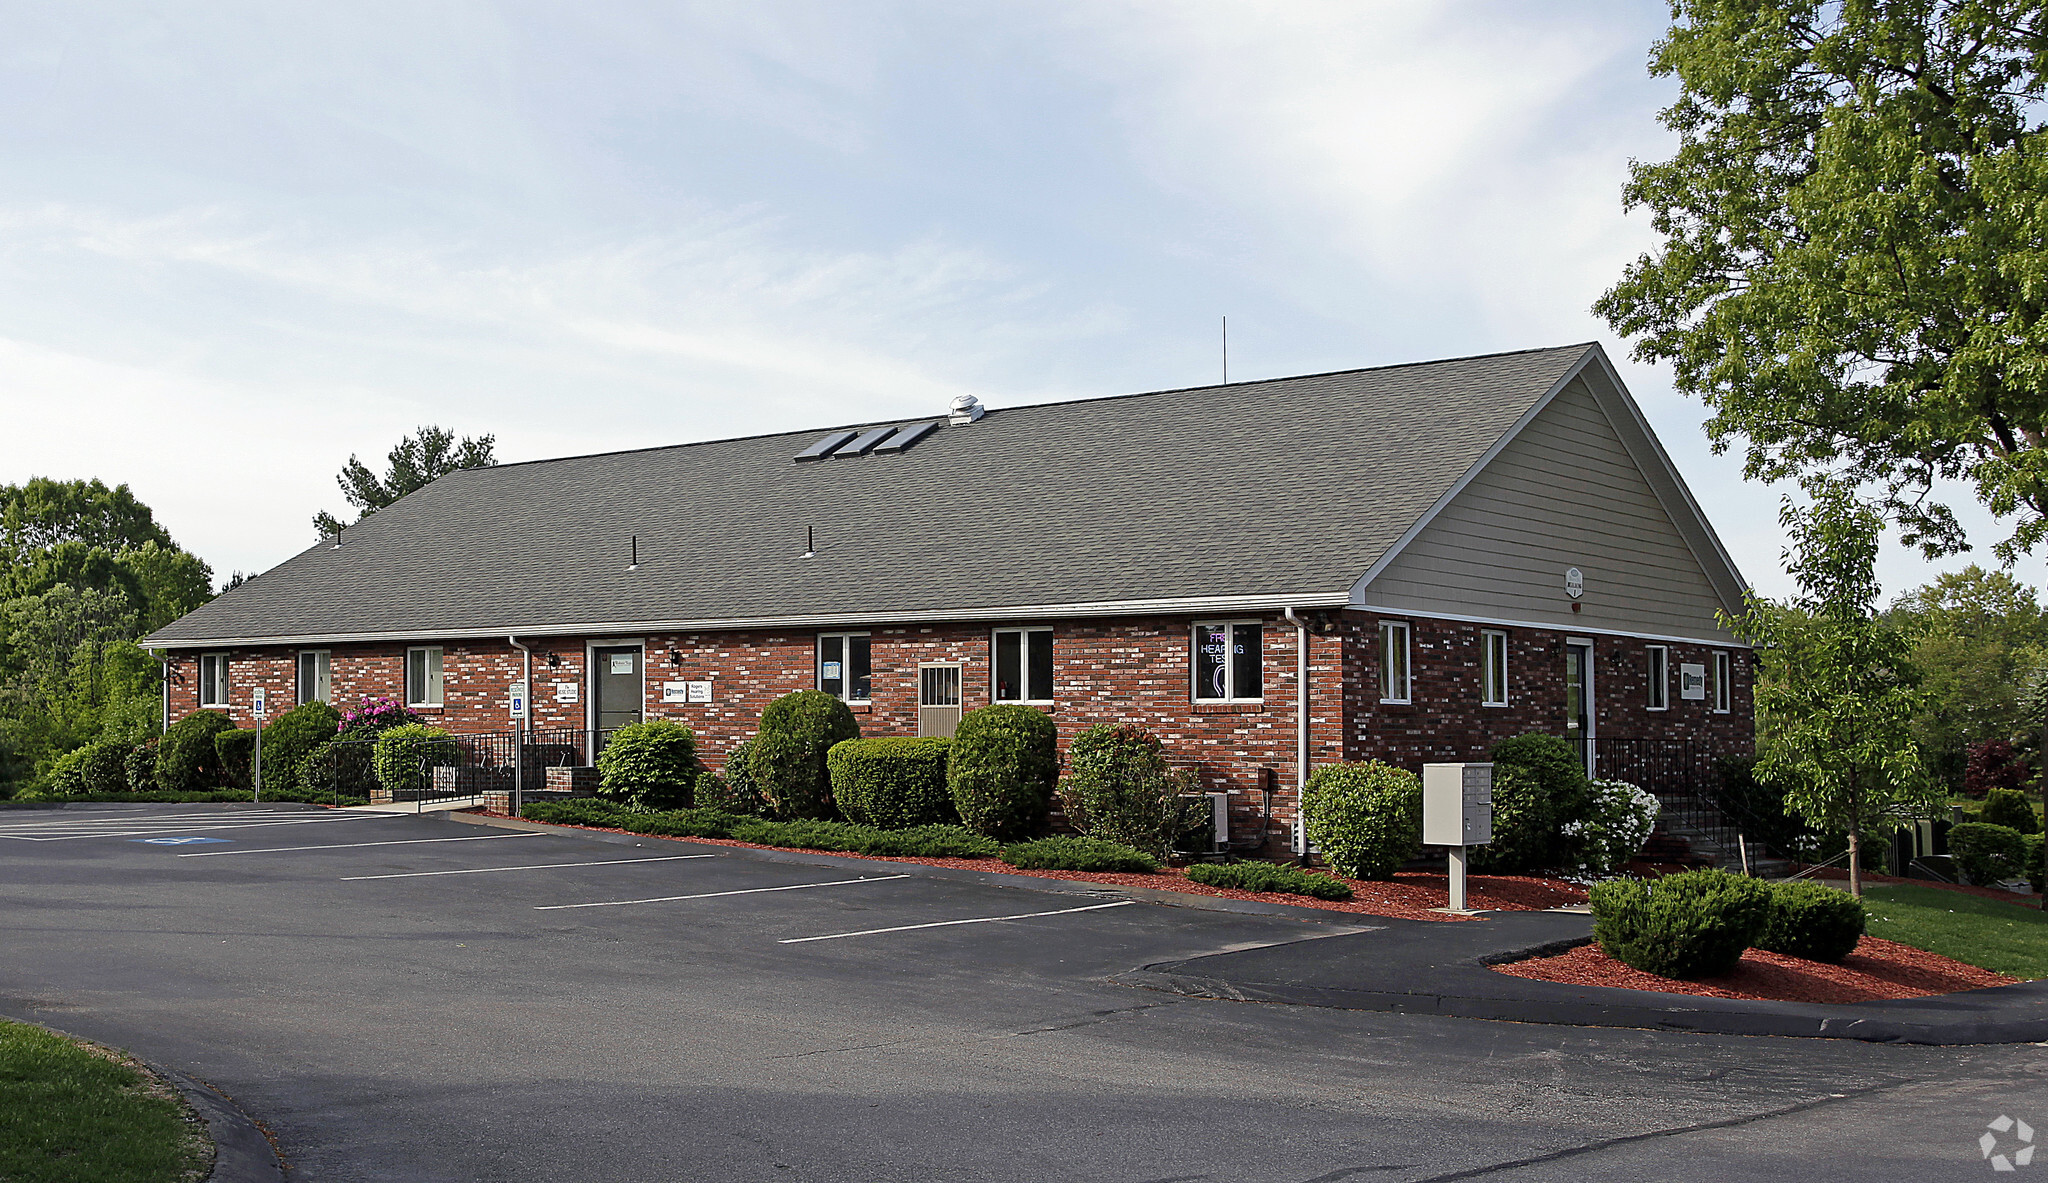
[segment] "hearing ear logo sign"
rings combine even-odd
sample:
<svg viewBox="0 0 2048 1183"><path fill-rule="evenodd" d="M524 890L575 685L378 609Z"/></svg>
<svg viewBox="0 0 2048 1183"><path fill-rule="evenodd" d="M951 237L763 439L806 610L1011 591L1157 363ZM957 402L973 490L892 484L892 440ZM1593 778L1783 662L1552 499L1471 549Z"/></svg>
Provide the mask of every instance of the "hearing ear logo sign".
<svg viewBox="0 0 2048 1183"><path fill-rule="evenodd" d="M2020 1167L2030 1165L2034 1154L2034 1129L2025 1121L2002 1115L1990 1122L1978 1141L1983 1158L1989 1162L1994 1172L2011 1172Z"/></svg>

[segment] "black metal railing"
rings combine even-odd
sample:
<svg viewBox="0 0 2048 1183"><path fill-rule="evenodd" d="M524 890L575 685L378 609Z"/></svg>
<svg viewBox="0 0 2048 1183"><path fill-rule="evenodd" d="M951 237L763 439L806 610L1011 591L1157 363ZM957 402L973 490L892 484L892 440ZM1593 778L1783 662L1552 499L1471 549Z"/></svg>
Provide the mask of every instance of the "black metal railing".
<svg viewBox="0 0 2048 1183"><path fill-rule="evenodd" d="M610 733L557 728L405 738L392 737L337 740L322 747L301 771L301 780L308 788L378 802L419 804L481 797L487 792L544 789L550 767L582 767L590 765Z"/></svg>
<svg viewBox="0 0 2048 1183"><path fill-rule="evenodd" d="M1572 741L1593 778L1631 782L1658 797L1661 825L1669 833L1684 835L1714 849L1700 852L1731 865L1746 856L1751 861L1796 858L1803 844L1804 828L1777 810L1761 808L1743 793L1723 746L1688 738L1646 737L1597 737Z"/></svg>

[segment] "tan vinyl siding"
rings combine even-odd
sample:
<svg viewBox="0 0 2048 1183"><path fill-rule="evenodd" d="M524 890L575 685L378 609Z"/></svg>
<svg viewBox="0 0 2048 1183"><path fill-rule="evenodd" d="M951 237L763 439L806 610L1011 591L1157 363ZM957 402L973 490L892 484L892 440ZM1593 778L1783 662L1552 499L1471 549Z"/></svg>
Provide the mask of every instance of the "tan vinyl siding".
<svg viewBox="0 0 2048 1183"><path fill-rule="evenodd" d="M1714 616L1723 602L1582 378L1574 380L1478 474L1363 592L1364 605L1420 614L1437 613L1630 633L1726 640ZM1574 613L1565 591L1565 571L1578 567L1586 580L1581 612Z"/></svg>

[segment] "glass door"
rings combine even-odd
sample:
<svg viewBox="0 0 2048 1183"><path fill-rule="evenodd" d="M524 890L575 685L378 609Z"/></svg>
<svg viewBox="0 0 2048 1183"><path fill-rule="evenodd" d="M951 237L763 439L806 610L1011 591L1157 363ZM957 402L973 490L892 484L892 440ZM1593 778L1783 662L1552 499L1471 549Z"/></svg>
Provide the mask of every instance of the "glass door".
<svg viewBox="0 0 2048 1183"><path fill-rule="evenodd" d="M593 752L602 745L606 736L621 727L641 722L644 699L642 676L642 650L639 646L594 648L591 652L592 717L597 734Z"/></svg>
<svg viewBox="0 0 2048 1183"><path fill-rule="evenodd" d="M1593 775L1595 760L1594 744L1595 720L1593 673L1594 648L1591 641L1569 640L1566 645L1565 709L1567 737L1577 745L1589 775Z"/></svg>

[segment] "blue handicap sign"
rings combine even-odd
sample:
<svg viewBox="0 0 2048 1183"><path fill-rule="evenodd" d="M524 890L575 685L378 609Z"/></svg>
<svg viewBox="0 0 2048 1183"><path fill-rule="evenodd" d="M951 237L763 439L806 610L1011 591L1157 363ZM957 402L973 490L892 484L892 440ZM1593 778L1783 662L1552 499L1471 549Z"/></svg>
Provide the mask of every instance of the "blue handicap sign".
<svg viewBox="0 0 2048 1183"><path fill-rule="evenodd" d="M233 841L228 839L213 837L184 837L163 837L131 839L131 841L149 844L162 845L180 845L210 843L223 843Z"/></svg>

